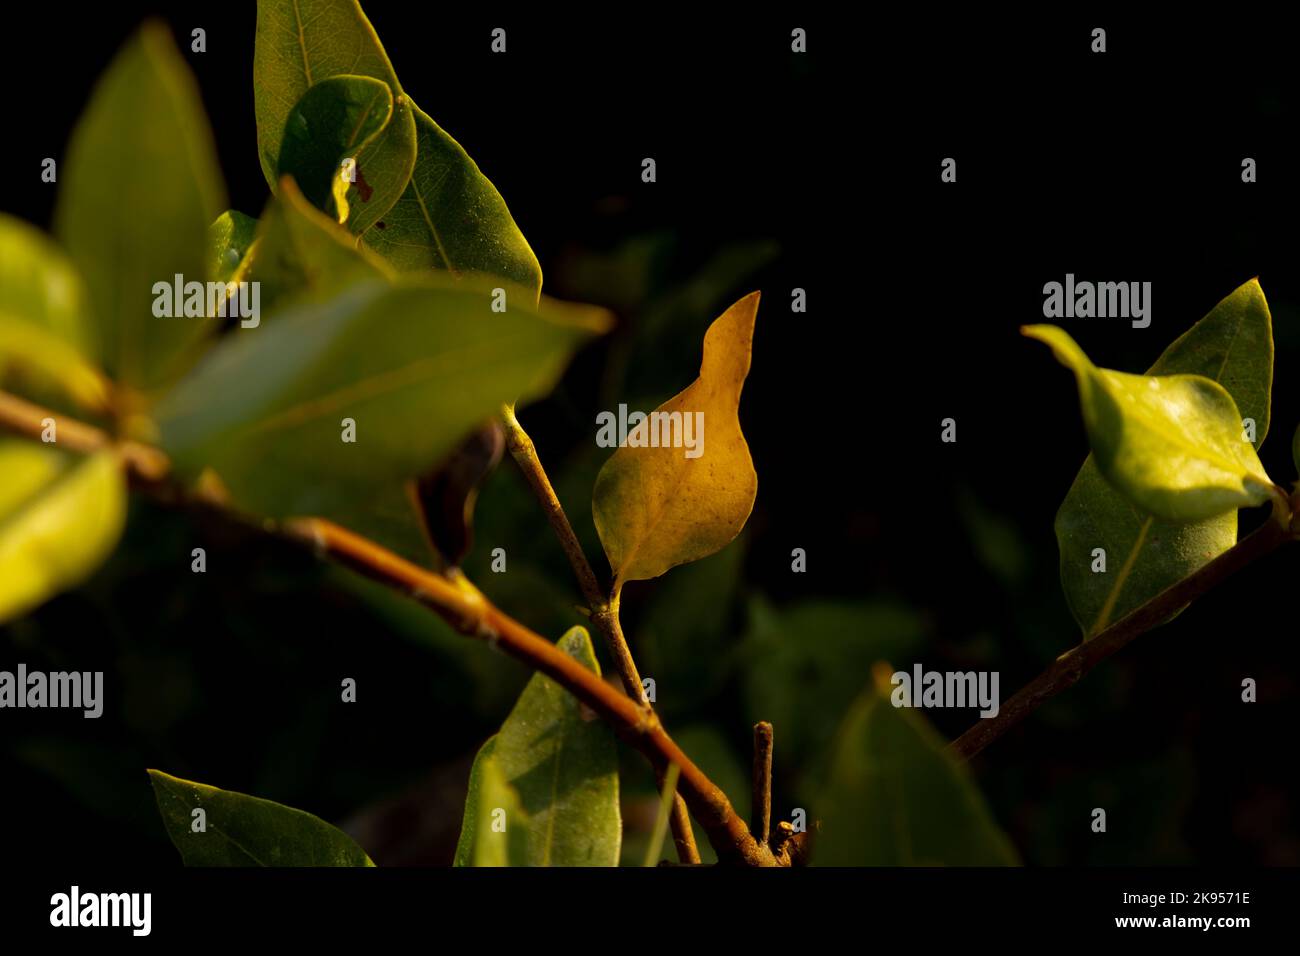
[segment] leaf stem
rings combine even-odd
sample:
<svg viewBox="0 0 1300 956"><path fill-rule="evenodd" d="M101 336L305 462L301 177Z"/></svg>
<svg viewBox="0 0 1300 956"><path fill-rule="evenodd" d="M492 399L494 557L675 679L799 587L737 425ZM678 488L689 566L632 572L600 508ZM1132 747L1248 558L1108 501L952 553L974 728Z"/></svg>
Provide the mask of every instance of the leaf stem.
<svg viewBox="0 0 1300 956"><path fill-rule="evenodd" d="M1273 515L1258 529L1192 574L1171 586L1076 647L1061 655L1046 670L1002 704L996 716L981 720L949 745L949 752L958 758L968 760L1053 697L1075 684L1096 666L1132 641L1225 580L1237 571L1295 537L1290 527L1290 506L1275 499Z"/></svg>

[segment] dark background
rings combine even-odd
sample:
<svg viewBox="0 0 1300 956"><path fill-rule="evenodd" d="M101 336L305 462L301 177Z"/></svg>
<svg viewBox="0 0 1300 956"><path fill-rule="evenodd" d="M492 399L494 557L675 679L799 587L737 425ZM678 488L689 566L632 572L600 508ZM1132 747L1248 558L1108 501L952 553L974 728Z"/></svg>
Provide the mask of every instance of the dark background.
<svg viewBox="0 0 1300 956"><path fill-rule="evenodd" d="M764 295L741 415L760 479L757 508L742 539L722 554L626 591L624 623L670 728L745 809L748 727L760 717L776 721L777 811L817 806L810 768L872 661L1000 670L1003 699L1080 638L1058 584L1052 517L1087 450L1071 377L1016 329L1041 318L1042 285L1072 272L1081 279L1152 281L1154 322L1062 320L1098 364L1138 372L1229 291L1258 274L1273 312L1277 349L1272 432L1260 456L1279 483L1295 477L1287 446L1300 414L1294 50L1281 23L1206 18L1169 23L1012 16L853 19L801 6L788 13L642 9L426 18L413 4L365 3L405 89L461 143L500 190L543 265L547 294L610 305L621 319L616 334L581 354L555 397L522 413L594 563L605 568L589 519L591 481L607 453L593 446L595 413L623 401L646 410L694 379L703 329L733 300L757 287ZM455 637L435 619L249 532L138 503L120 553L90 584L0 632L0 667L106 670L108 706L97 722L60 712L5 712L0 754L7 836L13 857L178 863L154 811L145 766L285 802L346 826L381 865L449 862L471 758L504 717L528 674L492 651ZM1127 650L992 747L974 764L978 782L1025 860L1035 864L1300 864L1295 737L1299 656L1290 620L1300 552L1269 558ZM203 89L233 207L256 216L268 197L256 156L251 90L254 12L250 4L77 11L75 24L54 4L22 10L6 28L37 60L7 118L3 210L48 227L56 188L39 182L40 159L60 156L95 79L149 9L167 17ZM575 623L576 590L544 521L507 463L484 489L470 574L496 602L545 634ZM630 854L652 813L651 780L631 754L624 780ZM974 712L929 713L942 734L960 734ZM510 572L490 575L486 552L506 546ZM358 678L359 704L339 703L340 678ZM809 30L809 54L789 53L792 26ZM208 548L208 574L188 572L193 546ZM1108 53L1090 54L1090 29L1108 28ZM488 52L492 27L507 28L508 54ZM807 289L808 314L790 314L790 288ZM1094 806L1108 808L1109 833L1089 832ZM790 573L791 548L808 550L808 574ZM941 444L939 421L956 417L959 442ZM938 181L943 157L958 159L958 183ZM207 53L189 53L189 30L207 29ZM1242 157L1257 159L1259 183L1240 182ZM1240 681L1258 680L1259 703L1241 704ZM644 156L657 159L658 182L639 181Z"/></svg>

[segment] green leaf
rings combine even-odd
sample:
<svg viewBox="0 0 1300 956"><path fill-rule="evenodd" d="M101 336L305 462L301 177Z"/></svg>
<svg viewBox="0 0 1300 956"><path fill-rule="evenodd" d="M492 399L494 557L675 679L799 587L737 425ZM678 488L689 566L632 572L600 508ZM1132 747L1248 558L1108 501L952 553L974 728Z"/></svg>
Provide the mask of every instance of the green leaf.
<svg viewBox="0 0 1300 956"><path fill-rule="evenodd" d="M186 780L150 769L149 774L163 823L186 866L203 867L371 867L375 866L356 843L343 832L311 814L267 800ZM197 808L203 810L205 829L195 832Z"/></svg>
<svg viewBox="0 0 1300 956"><path fill-rule="evenodd" d="M171 283L178 273L188 282L206 278L208 226L225 204L214 145L194 80L164 26L150 21L128 42L100 81L71 139L55 216L55 231L84 277L98 327L101 365L117 381L142 389L164 386L181 374L196 355L202 339L216 328L212 320L154 316L155 282Z"/></svg>
<svg viewBox="0 0 1300 956"><path fill-rule="evenodd" d="M393 96L393 116L381 133L356 154L357 182L349 187L345 198L350 211L346 226L354 234L362 234L384 216L407 188L416 159L415 126L408 97L403 96L397 78L375 32L356 0L258 0L254 63L254 100L260 160L268 185L275 191L281 182L277 172L291 110L313 86L338 75L369 77L387 84Z"/></svg>
<svg viewBox="0 0 1300 956"><path fill-rule="evenodd" d="M46 444L14 439L0 439L0 532L0 624L21 616L46 600L83 582L108 558L122 533L126 512L126 488L121 466L114 453L104 452L84 458L73 458Z"/></svg>
<svg viewBox="0 0 1300 956"><path fill-rule="evenodd" d="M249 261L248 254L252 246L257 228L257 220L235 210L227 210L209 226L207 253L207 276L209 280L225 282L238 281L242 268Z"/></svg>
<svg viewBox="0 0 1300 956"><path fill-rule="evenodd" d="M0 374L10 367L55 386L83 407L102 412L108 397L107 384L92 360L99 353L88 314L85 290L81 278L60 249L41 232L19 220L0 213Z"/></svg>
<svg viewBox="0 0 1300 956"><path fill-rule="evenodd" d="M457 866L477 857L490 804L495 798L485 792L486 765L498 766L506 783L518 793L527 832L526 852L521 863L533 866L617 866L621 837L616 741L611 730L564 689L540 673L532 678L498 733L480 751L471 774L466 812L456 855ZM587 631L575 626L560 639L559 648L599 674L599 669ZM507 809L507 821L514 820Z"/></svg>
<svg viewBox="0 0 1300 956"><path fill-rule="evenodd" d="M1170 522L1140 511L1102 476L1091 453L1079 471L1057 514L1055 527L1060 553L1060 574L1069 607L1088 638L1192 573L1237 543L1237 515L1230 511L1201 521ZM1256 422L1256 448L1261 446L1269 428L1273 361L1272 321L1259 281L1252 279L1219 302L1210 312L1173 342L1147 371L1148 375L1200 374L1219 382L1231 393L1243 417ZM1106 572L1093 571L1097 548L1105 552Z"/></svg>
<svg viewBox="0 0 1300 956"><path fill-rule="evenodd" d="M946 753L944 742L916 711L892 706L888 668L875 676L876 686L863 692L852 705L837 732L822 806L813 810L823 823L813 844L813 862L819 865L852 866L980 866L1015 865L1019 862L1012 846L995 822L965 767Z"/></svg>
<svg viewBox="0 0 1300 956"><path fill-rule="evenodd" d="M421 282L359 284L327 302L300 306L260 329L229 337L158 408L163 444L182 474L194 479L205 466L215 470L236 503L254 512L277 516L310 515L330 517L373 499L385 483L413 478L444 459L469 432L509 400L535 398L550 391L575 347L600 327L603 312L545 301L539 308L519 304L530 298L524 290L510 290L506 312L493 312L491 291L432 276ZM344 441L344 419L355 422L355 441Z"/></svg>
<svg viewBox="0 0 1300 956"><path fill-rule="evenodd" d="M811 600L776 609L762 599L752 599L749 608L749 622L743 646L744 671L742 688L750 721L769 720L776 730L782 752L788 753L787 766L811 762L830 740L846 709L861 690L862 677L876 661L911 658L926 639L926 626L917 612L901 604L881 600L843 601Z"/></svg>
<svg viewBox="0 0 1300 956"><path fill-rule="evenodd" d="M363 76L338 75L321 81L309 88L290 113L285 126L277 167L279 177L292 176L307 201L339 222L346 222L349 212L346 200L335 192L346 193L348 181L344 178L342 164L347 159L353 159L386 128L393 114L393 92L383 81Z"/></svg>
<svg viewBox="0 0 1300 956"><path fill-rule="evenodd" d="M509 783L499 763L493 756L496 740L493 736L482 746L472 766L461 831L453 862L453 866L496 867L529 865L530 819L522 807L518 793Z"/></svg>
<svg viewBox="0 0 1300 956"><path fill-rule="evenodd" d="M706 332L699 378L636 425L598 474L593 494L593 518L614 575L615 593L628 580L651 579L673 567L713 554L735 538L749 517L757 491L757 476L738 418L740 393L749 369L759 293L752 293L732 305Z"/></svg>
<svg viewBox="0 0 1300 956"><path fill-rule="evenodd" d="M1243 439L1243 420L1230 394L1219 383L1199 375L1138 376L1095 367L1068 334L1055 326L1039 325L1022 328L1022 332L1049 345L1060 362L1075 373L1085 424L1099 469L1103 475L1142 510L1173 521L1200 520L1269 500L1273 487L1251 443Z"/></svg>
<svg viewBox="0 0 1300 956"><path fill-rule="evenodd" d="M259 306L264 317L274 319L287 305L325 299L361 280L391 278L392 272L382 261L360 249L345 230L307 202L292 180L286 180L264 213L258 226L247 277L260 283Z"/></svg>
<svg viewBox="0 0 1300 956"><path fill-rule="evenodd" d="M441 129L428 115L413 105L418 147L415 168L407 189L380 225L364 234L363 242L386 259L400 272L434 269L446 270L454 274L477 273L503 278L540 294L542 275L540 265L497 190L455 140Z"/></svg>

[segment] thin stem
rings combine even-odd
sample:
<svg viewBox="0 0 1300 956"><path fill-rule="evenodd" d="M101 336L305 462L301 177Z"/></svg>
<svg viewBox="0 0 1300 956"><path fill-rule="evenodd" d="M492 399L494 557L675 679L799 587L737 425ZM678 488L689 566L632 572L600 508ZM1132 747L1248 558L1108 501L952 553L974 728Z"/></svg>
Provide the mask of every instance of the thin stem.
<svg viewBox="0 0 1300 956"><path fill-rule="evenodd" d="M764 721L755 725L754 729L752 785L751 831L760 843L768 844L769 838L771 807L771 784L773 749L773 728L771 723Z"/></svg>
<svg viewBox="0 0 1300 956"><path fill-rule="evenodd" d="M502 416L507 446L547 517L567 557L589 606L593 609L605 603L602 590L545 471L542 467L535 446L516 418L512 405L503 407ZM638 696L640 684L639 678L636 682Z"/></svg>
<svg viewBox="0 0 1300 956"><path fill-rule="evenodd" d="M1048 700L1076 683L1096 666L1142 634L1165 621L1168 617L1223 581L1240 569L1292 539L1288 506L1277 503L1273 515L1264 525L1192 574L1173 585L1083 643L1062 655L1042 673L1003 704L995 717L981 720L949 745L949 752L961 759L970 759Z"/></svg>
<svg viewBox="0 0 1300 956"><path fill-rule="evenodd" d="M513 406L507 405L501 410L507 446L547 517L572 568L589 607L592 623L602 635L628 695L648 710L652 710L638 669L620 623L620 587L616 583L607 599L543 467L534 444L515 416ZM675 845L682 863L697 863L700 859L685 802L679 793L674 800L671 822ZM657 780L660 789L665 785L661 770Z"/></svg>

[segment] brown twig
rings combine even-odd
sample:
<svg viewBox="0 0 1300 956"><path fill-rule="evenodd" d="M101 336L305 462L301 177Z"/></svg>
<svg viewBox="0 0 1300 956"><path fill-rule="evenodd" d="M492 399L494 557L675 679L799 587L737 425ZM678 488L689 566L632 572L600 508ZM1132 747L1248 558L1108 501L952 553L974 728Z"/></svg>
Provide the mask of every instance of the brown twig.
<svg viewBox="0 0 1300 956"><path fill-rule="evenodd" d="M773 743L773 728L771 723L764 721L754 725L752 784L751 831L760 843L768 844L771 812L771 786Z"/></svg>
<svg viewBox="0 0 1300 956"><path fill-rule="evenodd" d="M155 483L163 479L171 468L166 454L153 447L132 442L117 442L107 432L69 416L47 409L5 392L0 392L0 429L37 440L43 440L46 420L54 420L56 441L50 444L82 454L87 454L115 447L125 463L131 476L141 482Z"/></svg>
<svg viewBox="0 0 1300 956"><path fill-rule="evenodd" d="M606 597L539 458L534 444L515 416L513 406L505 405L502 416L507 446L547 517L572 568L589 607L591 621L603 637L628 695L650 711L652 707L646 696L641 676L621 627L619 612L619 595L615 593ZM699 863L700 859L685 802L679 792L674 799L670 823L680 863ZM657 784L662 789L664 785L663 769L657 770Z"/></svg>
<svg viewBox="0 0 1300 956"><path fill-rule="evenodd" d="M559 683L606 721L648 758L661 775L671 763L679 766L678 799L684 799L709 836L720 861L758 866L780 865L773 855L755 840L722 791L682 751L661 726L653 712L610 685L552 643L499 610L462 577L457 583L408 561L354 532L320 519L300 519L279 524L258 522L260 528L311 548L320 557L339 563L406 595L438 614L463 633L485 640ZM46 417L57 420L58 445L81 454L116 448L130 479L138 485L173 496L176 489L164 483L170 471L170 460L159 448L116 442L107 432L0 391L0 428L39 441ZM211 509L213 502L198 502Z"/></svg>
<svg viewBox="0 0 1300 956"><path fill-rule="evenodd" d="M1042 673L1000 706L997 716L981 720L949 745L949 752L961 759L970 759L1048 700L1076 683L1098 664L1242 568L1293 538L1287 506L1275 503L1274 514L1264 525L1192 574L1173 585L1080 645L1062 655Z"/></svg>

